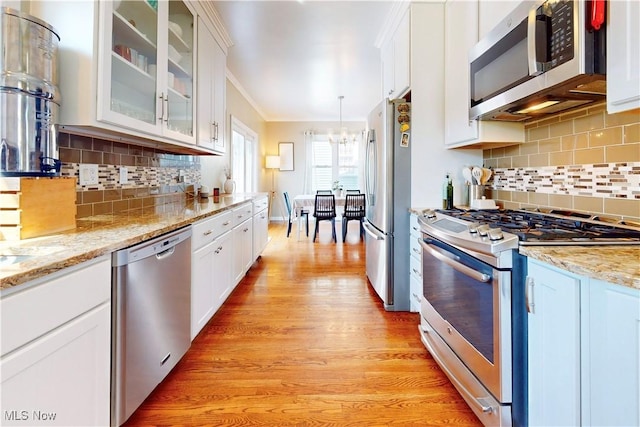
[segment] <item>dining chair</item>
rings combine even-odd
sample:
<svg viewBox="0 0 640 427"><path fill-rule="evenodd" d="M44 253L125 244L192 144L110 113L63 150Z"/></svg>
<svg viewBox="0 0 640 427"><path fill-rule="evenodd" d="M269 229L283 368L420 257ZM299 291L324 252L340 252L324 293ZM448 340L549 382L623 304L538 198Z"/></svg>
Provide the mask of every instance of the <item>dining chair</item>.
<svg viewBox="0 0 640 427"><path fill-rule="evenodd" d="M361 240L364 236L364 232L363 221L365 217L366 205L365 194L351 194L347 193L345 199L345 207L342 219L342 233L343 243L345 242L349 220L358 220L360 225L360 234Z"/></svg>
<svg viewBox="0 0 640 427"><path fill-rule="evenodd" d="M287 237L289 237L291 230L294 214L288 192L283 192L286 207L288 214ZM305 217L306 221L306 235L308 238L309 232L309 221L308 217L309 212L305 209L301 209L299 215ZM298 235L299 238L299 232Z"/></svg>
<svg viewBox="0 0 640 427"><path fill-rule="evenodd" d="M315 194L321 194L328 195L333 194L332 190L317 190L317 193Z"/></svg>
<svg viewBox="0 0 640 427"><path fill-rule="evenodd" d="M313 215L315 218L315 227L313 236L313 240L315 243L317 232L318 234L320 220L330 220L332 225L332 238L337 244L337 240L335 226L336 211L335 202L335 196L332 194L316 194L315 199L315 207Z"/></svg>

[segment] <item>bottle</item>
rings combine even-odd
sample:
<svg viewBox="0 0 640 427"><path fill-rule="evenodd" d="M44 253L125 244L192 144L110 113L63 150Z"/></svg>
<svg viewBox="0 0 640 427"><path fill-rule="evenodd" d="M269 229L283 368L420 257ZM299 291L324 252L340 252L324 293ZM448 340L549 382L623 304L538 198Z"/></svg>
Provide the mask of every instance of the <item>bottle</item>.
<svg viewBox="0 0 640 427"><path fill-rule="evenodd" d="M442 207L443 209L447 209L447 203L448 187L450 179L449 177L449 173L447 173L444 180L442 190L442 198L443 202L442 203Z"/></svg>
<svg viewBox="0 0 640 427"><path fill-rule="evenodd" d="M451 177L447 174L448 183L447 181L446 194L446 209L452 209L454 208L453 203L453 186Z"/></svg>

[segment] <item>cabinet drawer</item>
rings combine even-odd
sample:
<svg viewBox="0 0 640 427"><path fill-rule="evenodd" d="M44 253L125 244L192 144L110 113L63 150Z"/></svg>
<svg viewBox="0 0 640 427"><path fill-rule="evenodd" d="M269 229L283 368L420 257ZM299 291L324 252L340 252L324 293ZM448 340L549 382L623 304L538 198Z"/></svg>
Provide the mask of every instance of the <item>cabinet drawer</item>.
<svg viewBox="0 0 640 427"><path fill-rule="evenodd" d="M418 259L421 264L422 254L422 249L419 242L418 237L417 237L412 234L410 237L410 253L412 257Z"/></svg>
<svg viewBox="0 0 640 427"><path fill-rule="evenodd" d="M411 311L416 311L416 312L420 310L421 301L422 297L422 282L417 278L413 274L410 277L410 303Z"/></svg>
<svg viewBox="0 0 640 427"><path fill-rule="evenodd" d="M5 354L31 341L99 305L110 300L111 294L111 263L109 258L105 256L98 262L90 261L82 265L63 270L53 278L32 286L20 291L0 299L0 312L2 312L1 343L1 354Z"/></svg>
<svg viewBox="0 0 640 427"><path fill-rule="evenodd" d="M217 214L212 217L204 219L193 225L192 244L192 250L196 250L206 245L225 232L231 229L233 224L232 218L233 214L232 211L226 211L221 213Z"/></svg>
<svg viewBox="0 0 640 427"><path fill-rule="evenodd" d="M422 233L420 227L418 223L418 216L414 214L413 213L410 217L410 231L411 235L416 237L420 237Z"/></svg>
<svg viewBox="0 0 640 427"><path fill-rule="evenodd" d="M253 213L257 213L268 208L268 198L266 197L262 197L264 198L260 198L253 201Z"/></svg>
<svg viewBox="0 0 640 427"><path fill-rule="evenodd" d="M422 262L414 257L410 257L410 273L411 277L415 277L422 283Z"/></svg>
<svg viewBox="0 0 640 427"><path fill-rule="evenodd" d="M253 203L246 203L232 210L233 218L233 225L234 227L242 223L253 216Z"/></svg>

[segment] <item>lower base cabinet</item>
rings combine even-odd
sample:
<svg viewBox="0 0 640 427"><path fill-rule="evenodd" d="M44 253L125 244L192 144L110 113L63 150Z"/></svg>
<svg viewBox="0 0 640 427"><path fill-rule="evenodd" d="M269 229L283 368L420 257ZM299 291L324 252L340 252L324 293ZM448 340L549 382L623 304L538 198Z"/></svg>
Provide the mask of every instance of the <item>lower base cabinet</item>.
<svg viewBox="0 0 640 427"><path fill-rule="evenodd" d="M253 208L254 212L253 221L253 257L255 261L261 255L268 243L268 226L269 222L268 215L268 198L266 197L255 200Z"/></svg>
<svg viewBox="0 0 640 427"><path fill-rule="evenodd" d="M252 219L250 216L249 219L235 227L232 231L234 252L232 262L233 279L232 281L234 286L238 284L242 279L253 263L253 228Z"/></svg>
<svg viewBox="0 0 640 427"><path fill-rule="evenodd" d="M583 367L583 399L588 402L582 410L584 425L601 426L640 426L640 289L633 289L597 280L591 279L588 294L588 307L586 325L589 329L588 339L583 341L584 362Z"/></svg>
<svg viewBox="0 0 640 427"><path fill-rule="evenodd" d="M529 426L569 425L594 426L640 426L640 317L640 290L576 275L535 260L529 260L527 286L529 311L528 320L528 372Z"/></svg>
<svg viewBox="0 0 640 427"><path fill-rule="evenodd" d="M529 409L529 426L548 426L557 425L576 426L580 424L580 278L529 260L527 286L529 306L528 323Z"/></svg>
<svg viewBox="0 0 640 427"><path fill-rule="evenodd" d="M193 225L191 287L191 339L193 340L219 308L231 292L232 286L230 265L233 254L231 237L233 220L231 212L227 211L197 222Z"/></svg>
<svg viewBox="0 0 640 427"><path fill-rule="evenodd" d="M2 327L2 355L0 360L1 414L0 424L5 426L16 425L22 426L55 425L73 426L110 425L110 350L111 346L110 259L103 258L97 262L91 262L64 270L54 278L34 285L27 284L24 289L0 298L0 312Z"/></svg>

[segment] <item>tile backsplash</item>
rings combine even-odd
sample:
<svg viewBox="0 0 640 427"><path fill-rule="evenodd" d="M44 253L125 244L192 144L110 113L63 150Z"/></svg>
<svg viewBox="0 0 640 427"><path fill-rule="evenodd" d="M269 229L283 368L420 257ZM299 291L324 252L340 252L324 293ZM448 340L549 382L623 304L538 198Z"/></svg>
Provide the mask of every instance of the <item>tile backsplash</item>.
<svg viewBox="0 0 640 427"><path fill-rule="evenodd" d="M531 207L569 209L640 221L640 110L608 115L605 103L596 106L525 124L525 143L507 147L483 150L484 165L494 170L494 176L490 182L493 198L503 207L516 209Z"/></svg>
<svg viewBox="0 0 640 427"><path fill-rule="evenodd" d="M198 156L175 154L160 150L133 145L120 142L65 133L59 133L60 159L63 163L61 176L79 176L80 165L84 163L98 164L99 184L84 186L77 181L76 189L77 218L112 213L150 206L159 206L173 202L193 190L193 184L200 182L200 161ZM120 167L127 167L127 183L120 183Z"/></svg>

